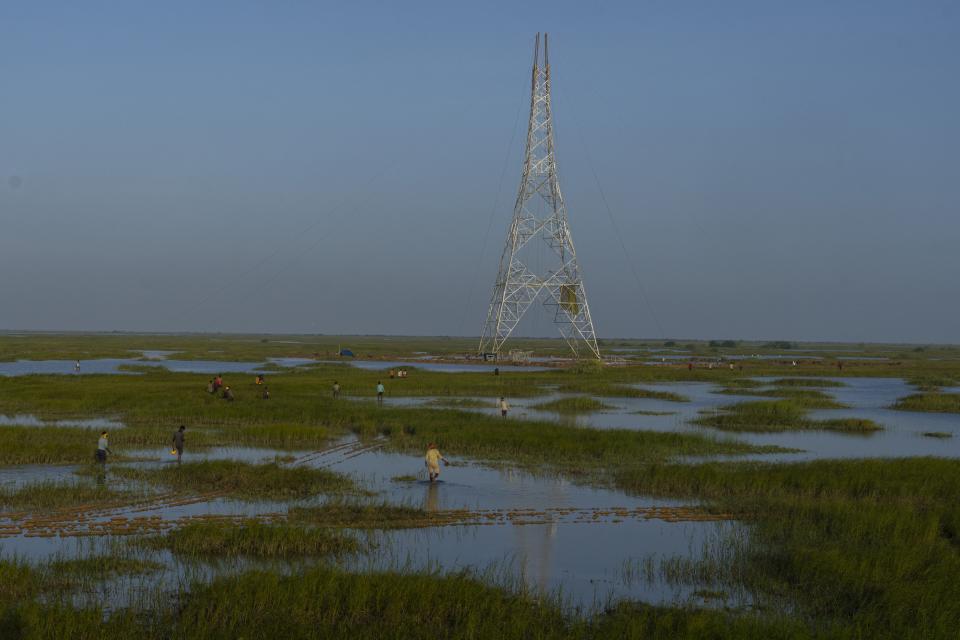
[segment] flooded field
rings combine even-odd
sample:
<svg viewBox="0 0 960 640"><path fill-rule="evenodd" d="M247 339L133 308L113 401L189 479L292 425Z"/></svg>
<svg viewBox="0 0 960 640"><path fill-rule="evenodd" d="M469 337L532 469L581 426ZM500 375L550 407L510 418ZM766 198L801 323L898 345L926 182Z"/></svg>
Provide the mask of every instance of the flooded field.
<svg viewBox="0 0 960 640"><path fill-rule="evenodd" d="M871 584L909 580L862 536L880 534L916 574L925 556L911 551L924 512L950 509L952 468L960 456L959 413L947 412L960 385L960 371L931 371L920 363L901 370L889 354L845 352L842 357L857 375L839 376L838 358L825 351L784 361L780 353L735 354L744 367L712 366L708 353L677 354L671 347L635 348L662 365L560 366L556 356L531 356L532 365L491 365L415 350L377 359L328 360L296 352L300 341L277 341L278 349L249 340L237 345L131 350L133 357L59 358L21 358L0 363L0 505L0 571L78 572L42 597L102 609L107 619L127 610L153 611L159 602L189 603L193 595L251 580L317 577L381 585L384 580L448 580L556 610L573 619L604 620L627 607L652 605L735 621L746 615L784 614L809 606L808 592L775 586L786 571L793 585L811 579L838 602L847 596L846 566L823 560L809 578L809 540L839 557L864 555L860 562L886 572ZM423 451L434 441L448 460L437 483L427 481ZM203 392L214 373L234 388L235 400ZM93 451L104 429L112 451L104 468L93 462ZM178 424L186 424L186 450L179 464L170 438ZM268 400L251 374L264 372L271 392ZM391 379L387 372L405 367L413 373L405 379ZM938 566L951 567L948 551L937 547ZM939 531L952 532L950 515L940 515ZM387 383L382 404L374 396L377 381ZM215 350L225 360L189 359ZM507 417L501 417L500 396L509 402Z"/></svg>
<svg viewBox="0 0 960 640"><path fill-rule="evenodd" d="M847 408L812 410L809 416L814 419L865 418L876 421L884 429L867 434L850 434L815 431L772 433L740 433L736 437L758 445L773 445L801 451L788 454L763 455L758 459L801 460L840 458L909 457L920 456L960 457L960 417L954 414L892 410L891 406L900 398L910 394L913 388L903 380L892 378L823 378L841 382L845 385L822 390ZM648 398L594 397L609 407L601 411L563 414L537 409L538 405L565 398L580 397L573 394L555 394L533 398L509 399L511 417L539 421L553 421L585 428L688 432L702 433L711 429L690 423L700 416L720 411L724 406L757 400L755 396L719 393L720 387L714 384L686 382L668 384L644 385L640 388L674 393L687 399L684 403ZM453 398L486 406L464 406L461 410L498 415L497 398ZM403 406L430 407L451 399L442 397L406 398L401 397L388 400ZM929 433L950 434L950 437L930 437ZM774 378L761 378L757 381L768 382Z"/></svg>
<svg viewBox="0 0 960 640"><path fill-rule="evenodd" d="M332 469L355 478L361 486L374 492L378 499L432 513L458 513L451 525L376 533L376 553L354 559L351 566L372 570L402 567L411 570L509 567L510 572L545 594L562 590L570 606L593 609L623 596L664 603L688 599L693 590L653 581L626 578L623 563L636 557L685 555L700 549L726 518L708 514L691 504L669 500L629 497L619 492L579 486L561 477L542 477L511 469L494 469L462 460L445 469L443 481L428 483L420 458L391 453L348 439L325 451L292 453L269 449L219 448L192 454L190 460L240 460L257 463L292 456L291 465ZM290 508L322 503L323 499L291 502L233 500L218 496L177 496L164 493L129 506L49 515L39 518L10 513L0 518L0 551L37 562L90 551L74 541L98 536L112 537L156 533L197 520L244 518L282 519ZM35 466L0 470L0 486L45 481L67 481L76 475L76 466ZM174 460L162 459L128 465L139 469L175 465ZM100 482L125 485L108 471ZM181 575L168 571L163 579L176 585ZM138 457L156 457L157 451L132 451ZM605 541L603 545L588 545L599 536Z"/></svg>

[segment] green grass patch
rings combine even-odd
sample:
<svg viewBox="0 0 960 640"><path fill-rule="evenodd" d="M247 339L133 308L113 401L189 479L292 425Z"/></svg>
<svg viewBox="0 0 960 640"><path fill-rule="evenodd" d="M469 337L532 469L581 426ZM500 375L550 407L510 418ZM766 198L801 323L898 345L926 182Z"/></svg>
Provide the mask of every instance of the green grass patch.
<svg viewBox="0 0 960 640"><path fill-rule="evenodd" d="M925 437L934 438L945 439L952 438L954 434L947 432L937 432L930 431L926 432L922 432L921 435Z"/></svg>
<svg viewBox="0 0 960 640"><path fill-rule="evenodd" d="M239 523L204 522L192 523L161 536L145 538L140 543L152 549L167 549L178 555L228 557L242 556L272 558L338 555L357 552L362 546L355 538L342 533L314 527L295 526L287 524L267 524L254 520L247 520Z"/></svg>
<svg viewBox="0 0 960 640"><path fill-rule="evenodd" d="M66 560L56 560L45 565L52 573L58 576L95 578L102 579L120 575L129 575L153 572L165 568L161 563L140 558L130 558L117 555L100 555Z"/></svg>
<svg viewBox="0 0 960 640"><path fill-rule="evenodd" d="M566 381L555 388L562 393L579 393L601 397L618 397L655 399L673 402L689 402L688 398L674 392L651 389L587 378L583 378L572 381Z"/></svg>
<svg viewBox="0 0 960 640"><path fill-rule="evenodd" d="M815 389L797 388L747 389L725 387L717 391L717 393L733 395L788 399L807 409L835 409L846 407L824 392Z"/></svg>
<svg viewBox="0 0 960 640"><path fill-rule="evenodd" d="M434 410L433 414L442 419L421 422L413 416L399 427L386 430L389 448L422 456L428 443L435 442L446 457L453 458L461 456L494 463L504 462L539 470L559 471L581 477L591 476L603 481L605 469L634 465L647 461L673 459L677 457L784 452L789 450L774 446L759 446L703 434L583 428L563 425L550 421L508 421L479 414Z"/></svg>
<svg viewBox="0 0 960 640"><path fill-rule="evenodd" d="M747 402L721 407L719 413L700 417L693 423L726 431L741 432L777 432L793 430L829 430L856 433L864 433L881 430L881 426L870 420L843 418L823 420L812 420L807 417L807 407L795 400L776 400Z"/></svg>
<svg viewBox="0 0 960 640"><path fill-rule="evenodd" d="M355 528L373 528L377 529L427 526L431 525L431 514L423 509L409 506L383 503L331 502L315 507L295 507L290 509L288 513L290 520L297 522L306 522L320 526Z"/></svg>
<svg viewBox="0 0 960 640"><path fill-rule="evenodd" d="M537 410L566 414L587 413L616 409L616 407L587 396L574 396L532 405L531 408Z"/></svg>
<svg viewBox="0 0 960 640"><path fill-rule="evenodd" d="M83 482L53 481L49 480L25 485L18 488L10 488L0 487L0 505L9 508L33 511L46 510L85 505L93 506L119 502L133 497L133 493L116 491L107 487Z"/></svg>
<svg viewBox="0 0 960 640"><path fill-rule="evenodd" d="M891 408L897 410L906 411L945 413L960 413L960 394L950 393L921 393L911 395L897 400Z"/></svg>
<svg viewBox="0 0 960 640"><path fill-rule="evenodd" d="M321 494L359 493L359 489L347 476L323 469L281 466L275 463L255 464L229 460L212 460L168 465L155 469L146 470L125 468L118 468L113 472L126 477L159 484L174 490L199 493L204 492L221 491L232 497L250 500L284 500L305 498Z"/></svg>
<svg viewBox="0 0 960 640"><path fill-rule="evenodd" d="M630 492L699 500L750 522L749 544L739 553L726 553L725 577L718 586L744 590L768 610L789 614L794 621L808 620L813 625L803 636L891 638L947 638L955 635L960 614L960 586L957 582L960 562L960 461L935 458L895 460L823 461L799 464L717 463L698 465L650 465L615 474L617 484Z"/></svg>

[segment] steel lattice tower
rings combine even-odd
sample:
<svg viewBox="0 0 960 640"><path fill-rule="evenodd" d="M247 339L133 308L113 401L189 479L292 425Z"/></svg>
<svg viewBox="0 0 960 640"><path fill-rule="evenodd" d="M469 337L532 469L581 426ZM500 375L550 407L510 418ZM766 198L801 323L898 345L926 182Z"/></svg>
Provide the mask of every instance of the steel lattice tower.
<svg viewBox="0 0 960 640"><path fill-rule="evenodd" d="M569 227L567 213L558 181L553 132L547 35L542 36L542 56L540 33L536 35L532 74L531 104L522 177L509 230L479 347L480 353L499 353L529 307L546 291L543 305L554 308L554 322L577 357L586 346L592 357L600 358L595 332ZM542 241L548 248L546 260L539 260L533 246ZM536 272L529 267L530 262L541 263Z"/></svg>

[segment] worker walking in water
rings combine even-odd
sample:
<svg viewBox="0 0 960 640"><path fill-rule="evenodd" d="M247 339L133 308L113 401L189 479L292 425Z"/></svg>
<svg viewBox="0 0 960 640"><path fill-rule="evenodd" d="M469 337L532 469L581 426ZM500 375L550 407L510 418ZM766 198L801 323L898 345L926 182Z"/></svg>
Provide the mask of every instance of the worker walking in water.
<svg viewBox="0 0 960 640"><path fill-rule="evenodd" d="M181 461L184 449L185 429L185 425L180 425L178 430L175 433L173 437L173 450L176 452L178 465Z"/></svg>
<svg viewBox="0 0 960 640"><path fill-rule="evenodd" d="M504 397L501 397L499 401L499 406L502 418L506 418L509 410L509 406L507 402Z"/></svg>
<svg viewBox="0 0 960 640"><path fill-rule="evenodd" d="M377 401L378 405L383 405L383 399L385 388L382 382L378 381L376 388L377 397Z"/></svg>
<svg viewBox="0 0 960 640"><path fill-rule="evenodd" d="M439 478L440 472L440 462L443 461L446 465L448 462L442 455L438 449L436 444L430 442L425 457L425 465L428 470L429 478L430 482L433 482Z"/></svg>
<svg viewBox="0 0 960 640"><path fill-rule="evenodd" d="M108 442L108 435L106 431L102 431L98 440L98 446L95 455L96 460L103 468L106 462L108 452L111 456L113 452L109 449Z"/></svg>

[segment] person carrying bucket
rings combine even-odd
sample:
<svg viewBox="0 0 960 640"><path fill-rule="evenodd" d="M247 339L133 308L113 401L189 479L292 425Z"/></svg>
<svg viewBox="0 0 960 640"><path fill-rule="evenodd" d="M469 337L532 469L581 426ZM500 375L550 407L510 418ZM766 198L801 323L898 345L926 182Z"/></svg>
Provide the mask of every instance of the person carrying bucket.
<svg viewBox="0 0 960 640"><path fill-rule="evenodd" d="M178 465L181 461L184 449L185 431L185 425L180 425L179 429L174 433L173 440L173 447L171 453L176 453Z"/></svg>

